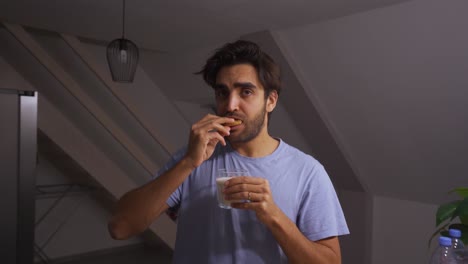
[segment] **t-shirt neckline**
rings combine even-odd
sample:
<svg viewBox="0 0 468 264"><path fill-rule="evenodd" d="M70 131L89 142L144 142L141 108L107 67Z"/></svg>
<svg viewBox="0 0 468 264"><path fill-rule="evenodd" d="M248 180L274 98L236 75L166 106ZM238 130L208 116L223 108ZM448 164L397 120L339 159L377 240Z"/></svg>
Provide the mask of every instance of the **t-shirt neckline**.
<svg viewBox="0 0 468 264"><path fill-rule="evenodd" d="M285 145L284 141L280 138L274 138L280 141L278 146L272 153L262 157L252 157L244 156L242 155L232 148L231 144L228 141L226 147L229 149L227 150L237 157L244 160L245 161L253 162L262 161L268 161L273 159L280 154Z"/></svg>

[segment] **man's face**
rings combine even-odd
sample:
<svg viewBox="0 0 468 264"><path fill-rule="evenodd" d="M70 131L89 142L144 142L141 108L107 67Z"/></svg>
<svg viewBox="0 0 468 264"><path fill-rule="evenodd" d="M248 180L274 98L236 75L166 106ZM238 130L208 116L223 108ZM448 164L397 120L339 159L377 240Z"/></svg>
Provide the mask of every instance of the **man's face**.
<svg viewBox="0 0 468 264"><path fill-rule="evenodd" d="M232 143L241 143L250 141L259 135L263 129L266 133L266 126L267 112L272 111L274 107L270 98L265 99L265 92L264 88L260 82L255 68L249 64L237 64L239 65L227 66L221 68L217 75L215 91L217 106L217 114L221 116L229 116L242 121L242 124L231 127L230 135L226 138ZM274 104L277 102L274 99Z"/></svg>

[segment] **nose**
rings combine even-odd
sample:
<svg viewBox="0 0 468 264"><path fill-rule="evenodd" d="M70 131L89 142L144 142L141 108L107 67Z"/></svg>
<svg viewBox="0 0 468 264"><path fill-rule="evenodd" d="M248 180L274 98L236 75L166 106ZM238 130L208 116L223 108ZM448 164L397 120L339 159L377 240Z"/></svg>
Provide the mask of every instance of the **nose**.
<svg viewBox="0 0 468 264"><path fill-rule="evenodd" d="M226 109L224 109L228 112L233 112L238 110L239 108L239 99L238 95L235 94L237 93L231 93L227 99L226 102Z"/></svg>

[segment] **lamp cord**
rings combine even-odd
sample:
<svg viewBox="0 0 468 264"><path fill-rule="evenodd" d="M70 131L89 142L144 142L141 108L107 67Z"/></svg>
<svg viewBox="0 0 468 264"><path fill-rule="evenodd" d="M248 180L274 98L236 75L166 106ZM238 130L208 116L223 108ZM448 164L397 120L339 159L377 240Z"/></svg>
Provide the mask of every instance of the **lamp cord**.
<svg viewBox="0 0 468 264"><path fill-rule="evenodd" d="M122 19L122 38L124 38L125 34L125 0L123 0L123 10L122 14L123 12Z"/></svg>

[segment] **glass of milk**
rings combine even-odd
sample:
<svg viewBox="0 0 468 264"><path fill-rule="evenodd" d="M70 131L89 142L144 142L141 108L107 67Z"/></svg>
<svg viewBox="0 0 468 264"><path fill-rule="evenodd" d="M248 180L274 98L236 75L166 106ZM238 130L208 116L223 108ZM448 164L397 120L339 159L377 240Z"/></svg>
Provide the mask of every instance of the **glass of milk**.
<svg viewBox="0 0 468 264"><path fill-rule="evenodd" d="M239 168L236 168L232 169L219 169L218 172L216 180L217 190L218 206L224 209L231 209L231 203L239 202L243 202L241 201L237 201L225 200L223 191L224 189L224 183L228 180L234 177L243 176L247 176L249 175L247 170Z"/></svg>

